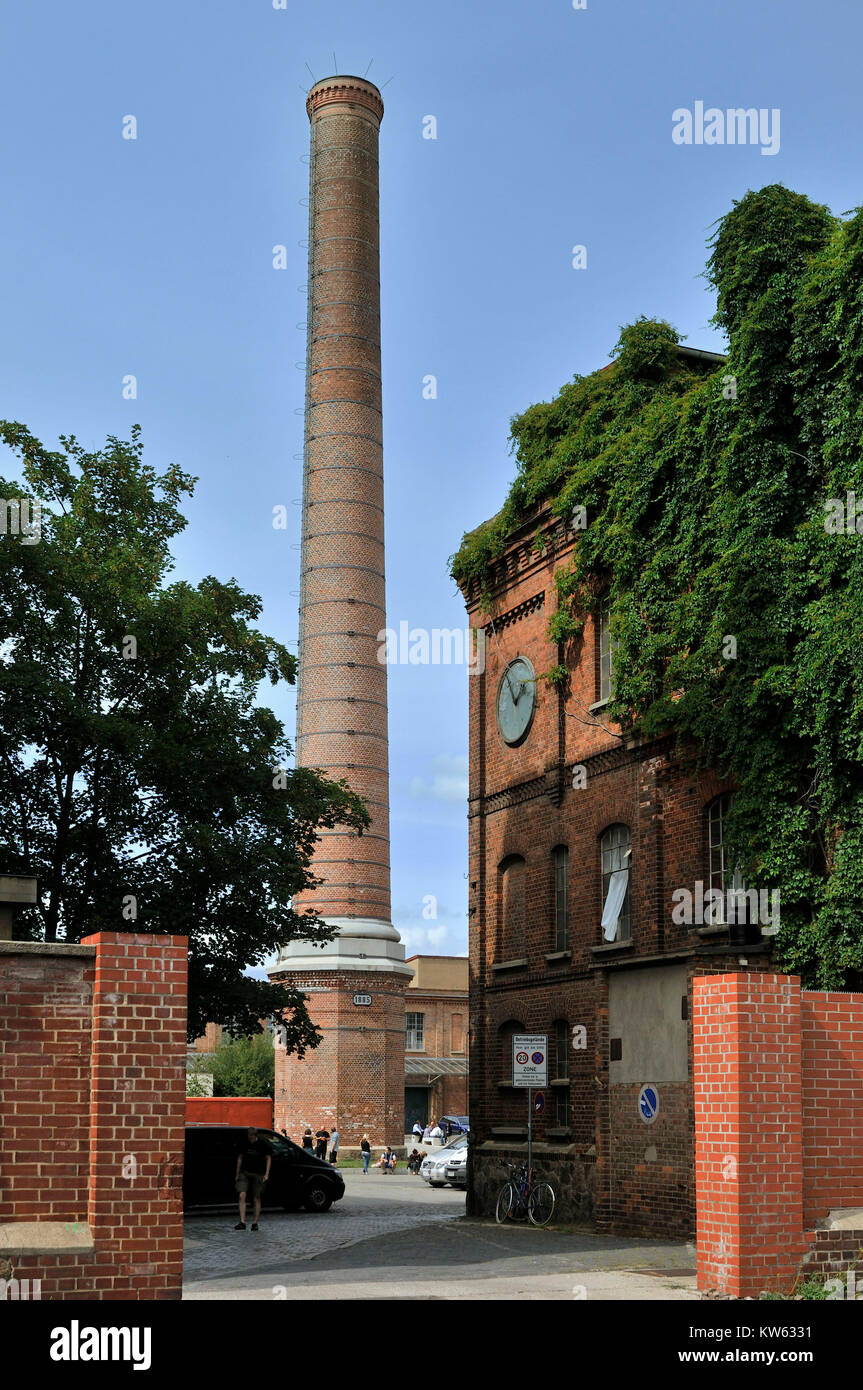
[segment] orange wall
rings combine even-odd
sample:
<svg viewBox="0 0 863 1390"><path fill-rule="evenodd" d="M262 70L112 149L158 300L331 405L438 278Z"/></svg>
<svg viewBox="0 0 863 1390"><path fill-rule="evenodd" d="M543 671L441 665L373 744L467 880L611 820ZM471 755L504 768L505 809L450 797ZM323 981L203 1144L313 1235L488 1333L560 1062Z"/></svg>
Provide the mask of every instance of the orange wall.
<svg viewBox="0 0 863 1390"><path fill-rule="evenodd" d="M265 1097L186 1097L186 1123L234 1125L248 1125L269 1130L273 1129L273 1100Z"/></svg>

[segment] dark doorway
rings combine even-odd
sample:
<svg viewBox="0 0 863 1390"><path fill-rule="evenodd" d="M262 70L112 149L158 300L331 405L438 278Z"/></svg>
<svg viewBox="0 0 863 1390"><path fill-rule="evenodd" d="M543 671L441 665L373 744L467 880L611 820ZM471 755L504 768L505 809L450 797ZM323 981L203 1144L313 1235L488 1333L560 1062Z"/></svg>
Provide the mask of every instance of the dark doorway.
<svg viewBox="0 0 863 1390"><path fill-rule="evenodd" d="M414 1123L420 1122L425 1127L428 1122L428 1100L429 1094L428 1087L413 1086L405 1088L405 1134L411 1133Z"/></svg>

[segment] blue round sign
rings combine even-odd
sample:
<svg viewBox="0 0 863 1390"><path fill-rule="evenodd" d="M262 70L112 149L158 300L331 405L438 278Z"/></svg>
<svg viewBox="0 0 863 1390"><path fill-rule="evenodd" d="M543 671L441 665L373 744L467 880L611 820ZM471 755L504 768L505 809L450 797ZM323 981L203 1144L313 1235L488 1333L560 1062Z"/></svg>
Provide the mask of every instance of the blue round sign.
<svg viewBox="0 0 863 1390"><path fill-rule="evenodd" d="M544 1059L544 1055L541 1051L537 1051L532 1054L532 1061L536 1066L541 1065Z"/></svg>
<svg viewBox="0 0 863 1390"><path fill-rule="evenodd" d="M644 1122L649 1123L655 1121L658 1111L658 1090L653 1085L644 1085L639 1093L638 1105L640 1116Z"/></svg>

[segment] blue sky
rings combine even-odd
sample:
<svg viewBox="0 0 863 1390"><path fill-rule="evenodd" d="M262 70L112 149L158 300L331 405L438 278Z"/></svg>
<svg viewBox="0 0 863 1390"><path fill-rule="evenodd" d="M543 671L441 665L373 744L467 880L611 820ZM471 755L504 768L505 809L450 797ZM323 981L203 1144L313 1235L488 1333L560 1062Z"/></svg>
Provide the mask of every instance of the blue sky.
<svg viewBox="0 0 863 1390"><path fill-rule="evenodd" d="M711 224L749 189L780 181L841 213L861 203L858 93L863 14L858 0L723 0L589 0L581 11L568 0L443 0L430 7L393 0L284 0L118 3L17 3L3 20L0 414L23 421L50 446L63 431L92 446L141 422L147 460L160 469L172 460L201 478L176 555L179 577L229 576L264 599L263 627L285 642L297 640L298 563L303 340L308 128L303 93L315 76L365 72L382 87L382 296L389 623L430 629L464 626L464 609L446 566L463 533L499 508L514 470L507 444L509 417L606 362L621 325L643 315L668 318L693 346L722 349L702 273ZM467 675L463 668L405 665L390 669L393 914L409 950L463 953L467 943ZM748 145L676 145L671 113L695 104L781 110L781 142L775 156ZM293 733L293 690L266 695ZM272 529L273 506L288 506L288 531ZM123 377L137 376L138 399L122 399ZM272 247L288 247L288 268L274 270ZM136 116L138 139L122 139L123 117ZM437 377L437 400L423 399L423 377ZM587 247L587 269L571 266L575 244ZM437 118L437 140L423 139L423 117ZM428 895L437 899L437 919L421 916Z"/></svg>

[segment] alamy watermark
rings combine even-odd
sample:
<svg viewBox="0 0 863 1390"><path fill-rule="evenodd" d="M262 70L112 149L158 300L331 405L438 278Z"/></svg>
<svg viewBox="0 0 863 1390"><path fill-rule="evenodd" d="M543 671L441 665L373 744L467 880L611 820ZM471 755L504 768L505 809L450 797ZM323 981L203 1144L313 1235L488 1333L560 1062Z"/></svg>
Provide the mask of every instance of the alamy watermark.
<svg viewBox="0 0 863 1390"><path fill-rule="evenodd" d="M672 141L680 145L761 145L761 155L776 155L780 149L780 108L705 108L703 101L695 101L693 109L677 107L672 114Z"/></svg>
<svg viewBox="0 0 863 1390"><path fill-rule="evenodd" d="M35 545L41 540L41 501L37 498L6 499L0 498L0 536L9 535L20 536L22 545Z"/></svg>
<svg viewBox="0 0 863 1390"><path fill-rule="evenodd" d="M384 628L377 633L379 663L389 665L466 665L470 675L482 674L485 669L485 633L483 629L437 629L411 628L407 620L402 620L396 628Z"/></svg>
<svg viewBox="0 0 863 1390"><path fill-rule="evenodd" d="M762 925L762 935L776 935L780 925L780 889L731 888L727 890L712 888L705 889L701 880L694 883L694 892L685 887L674 889L671 899L675 905L672 911L672 922L677 925L700 926L717 926L749 923Z"/></svg>
<svg viewBox="0 0 863 1390"><path fill-rule="evenodd" d="M863 502L858 504L855 491L848 490L845 499L830 498L824 503L825 513L824 527L827 534L863 534Z"/></svg>
<svg viewBox="0 0 863 1390"><path fill-rule="evenodd" d="M5 1279L0 1279L0 1302L9 1301L36 1301L41 1300L41 1279Z"/></svg>

